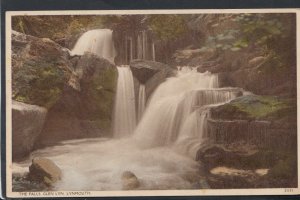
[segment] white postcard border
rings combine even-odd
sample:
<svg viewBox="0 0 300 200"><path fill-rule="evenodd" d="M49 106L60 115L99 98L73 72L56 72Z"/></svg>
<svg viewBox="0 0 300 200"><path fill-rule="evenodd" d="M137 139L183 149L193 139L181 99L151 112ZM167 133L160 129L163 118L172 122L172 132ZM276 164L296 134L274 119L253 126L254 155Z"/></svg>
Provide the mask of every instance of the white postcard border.
<svg viewBox="0 0 300 200"><path fill-rule="evenodd" d="M11 135L12 129L12 107L11 68L11 17L21 15L106 15L110 14L114 15L119 14L125 15L138 14L207 14L234 13L296 13L297 37L297 50L300 49L300 9L208 9L183 9L181 10L83 10L49 11L7 11L6 14L6 77L6 187L7 197L19 197L23 198L36 197L103 197L138 196L192 196L231 195L287 195L300 194L300 180L299 176L300 162L299 158L300 150L300 143L299 130L300 120L299 116L300 110L299 106L297 106L297 124L298 166L298 188L251 189L221 189L177 190L149 190L115 191L53 191L31 192L12 192L12 133ZM299 50L297 52L297 86L300 84L300 70L299 68L300 58ZM300 89L297 87L297 104L300 105Z"/></svg>

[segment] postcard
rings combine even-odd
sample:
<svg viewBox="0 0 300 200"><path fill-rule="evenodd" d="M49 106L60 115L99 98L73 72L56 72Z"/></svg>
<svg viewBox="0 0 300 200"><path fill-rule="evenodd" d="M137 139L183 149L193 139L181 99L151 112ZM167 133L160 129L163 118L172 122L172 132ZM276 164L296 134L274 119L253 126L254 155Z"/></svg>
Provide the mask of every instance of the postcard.
<svg viewBox="0 0 300 200"><path fill-rule="evenodd" d="M297 104L298 100L299 56L299 26L300 12L296 9L249 9L227 10L124 10L62 11L6 11L6 184L8 197L69 197L142 196L261 195L286 195L299 194L299 148Z"/></svg>

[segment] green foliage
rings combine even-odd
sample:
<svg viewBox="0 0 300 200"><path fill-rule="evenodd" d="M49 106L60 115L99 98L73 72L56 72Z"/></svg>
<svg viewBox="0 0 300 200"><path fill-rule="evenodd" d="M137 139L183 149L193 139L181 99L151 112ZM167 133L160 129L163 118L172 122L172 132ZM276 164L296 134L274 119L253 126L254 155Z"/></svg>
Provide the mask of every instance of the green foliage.
<svg viewBox="0 0 300 200"><path fill-rule="evenodd" d="M202 49L209 47L210 49L229 50L235 51L240 50L241 47L244 47L248 45L245 40L237 40L237 35L239 32L239 30L229 29L230 30L225 30L221 33L214 36L212 35L207 38L206 44Z"/></svg>
<svg viewBox="0 0 300 200"><path fill-rule="evenodd" d="M165 41L175 39L183 34L187 31L187 26L183 15L151 15L148 20L148 24L150 28L154 31L158 38Z"/></svg>
<svg viewBox="0 0 300 200"><path fill-rule="evenodd" d="M39 62L34 62L36 63L27 62L18 70L13 73L13 99L20 101L25 103L38 105L43 106L49 108L57 101L61 94L65 79L63 70L50 63L50 64L43 61Z"/></svg>
<svg viewBox="0 0 300 200"><path fill-rule="evenodd" d="M212 34L207 38L205 46L203 48L217 49L219 52L224 50L239 51L249 47L259 49L262 53L262 55L274 60L274 64L272 68L290 67L295 65L296 51L295 40L296 42L295 19L295 14L261 14L257 13L255 14L240 14L230 15L222 20L220 17L218 23L211 25L213 30L218 30L216 34ZM221 27L221 24L226 24L229 20L236 25L227 26L228 28Z"/></svg>
<svg viewBox="0 0 300 200"><path fill-rule="evenodd" d="M72 37L70 36L76 35L88 29L95 28L103 28L104 18L106 17L102 16L86 15L87 16L75 15L66 15L62 16L56 15L58 16L14 16L12 19L12 29L26 34L31 35L42 38L49 38L53 40L60 39L67 37Z"/></svg>

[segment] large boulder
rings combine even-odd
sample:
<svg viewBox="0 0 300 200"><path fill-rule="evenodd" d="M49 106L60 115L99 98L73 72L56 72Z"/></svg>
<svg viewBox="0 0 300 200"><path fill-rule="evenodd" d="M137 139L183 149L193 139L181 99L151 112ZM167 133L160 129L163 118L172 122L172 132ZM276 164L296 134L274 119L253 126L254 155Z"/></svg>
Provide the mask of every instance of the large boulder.
<svg viewBox="0 0 300 200"><path fill-rule="evenodd" d="M134 60L130 63L130 67L132 71L134 77L137 81L136 80L135 87L138 84L144 84L145 88L146 98L150 96L151 94L159 84L163 82L167 77L172 75L174 70L167 65L162 63L158 62L143 60Z"/></svg>
<svg viewBox="0 0 300 200"><path fill-rule="evenodd" d="M67 139L72 139L88 137L97 137L107 135L110 133L110 128L111 126L115 92L116 91L117 71L116 67L106 60L90 53L87 53L82 56L70 59L74 66L75 74L79 84L76 88L68 86L65 86L60 99L57 102L49 111L46 123L37 145L48 145Z"/></svg>
<svg viewBox="0 0 300 200"><path fill-rule="evenodd" d="M201 161L201 163L204 163L206 170L210 170L218 166L223 166L251 170L259 168L269 168L275 164L279 159L275 153L270 151L261 151L256 145L245 142L233 142L229 144L217 144L213 143L204 145L200 148L197 153L196 160Z"/></svg>
<svg viewBox="0 0 300 200"><path fill-rule="evenodd" d="M163 71L166 73L170 71L170 68L166 65L162 63L153 61L143 60L134 60L130 63L130 67L134 76L138 79L140 83L144 84L152 77L157 73L161 71Z"/></svg>
<svg viewBox="0 0 300 200"><path fill-rule="evenodd" d="M47 111L45 108L34 105L31 105L15 101L12 101L12 160L14 161L22 159L26 156L33 150L34 144L40 134L44 124L46 116Z"/></svg>
<svg viewBox="0 0 300 200"><path fill-rule="evenodd" d="M32 163L30 167L29 168L29 172L28 176L30 180L37 181L43 183L48 186L51 186L56 182L62 179L62 172L60 168L52 161L50 159L39 157L32 159Z"/></svg>
<svg viewBox="0 0 300 200"><path fill-rule="evenodd" d="M216 189L239 188L257 188L284 187L294 187L298 184L295 178L297 173L297 160L296 152L286 152L286 150L280 149L272 150L264 147L260 149L257 145L244 142L232 142L229 144L214 144L213 142L203 145L199 150L197 156L197 160L201 162L206 172L206 177L210 187Z"/></svg>
<svg viewBox="0 0 300 200"><path fill-rule="evenodd" d="M62 92L64 85L67 84L69 79L74 73L71 62L69 60L69 54L67 50L51 40L47 38L39 38L27 35L14 31L12 33L12 98L15 100L35 105L43 106L49 108L58 100Z"/></svg>
<svg viewBox="0 0 300 200"><path fill-rule="evenodd" d="M241 140L254 143L259 146L265 148L277 149L277 148L294 151L296 146L297 127L296 101L287 100L272 96L246 95L237 98L228 103L211 108L211 119L208 120L209 134L217 143L229 143Z"/></svg>
<svg viewBox="0 0 300 200"><path fill-rule="evenodd" d="M122 180L123 190L132 190L138 188L140 185L140 183L138 179L135 174L130 171L125 171L124 173L123 171L122 178L121 176Z"/></svg>

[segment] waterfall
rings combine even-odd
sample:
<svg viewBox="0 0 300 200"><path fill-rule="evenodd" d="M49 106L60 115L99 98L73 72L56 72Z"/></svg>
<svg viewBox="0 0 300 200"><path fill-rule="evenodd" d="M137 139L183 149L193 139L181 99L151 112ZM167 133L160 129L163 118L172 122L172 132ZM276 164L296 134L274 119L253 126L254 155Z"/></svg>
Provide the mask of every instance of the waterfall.
<svg viewBox="0 0 300 200"><path fill-rule="evenodd" d="M96 30L91 30L84 33L78 40L71 52L71 55L82 55L86 52L89 52L95 54L108 60L112 63L114 63L114 59L116 55L116 53L113 42L112 35L112 30L108 29L94 29Z"/></svg>
<svg viewBox="0 0 300 200"><path fill-rule="evenodd" d="M143 40L144 42L143 38L143 34L138 34L137 39L137 59L144 59L143 48L144 50L143 45Z"/></svg>
<svg viewBox="0 0 300 200"><path fill-rule="evenodd" d="M125 66L121 66L117 67L118 71L118 77L116 97L115 104L114 118L114 122L113 129L114 137L119 138L130 135L133 132L136 125L135 104L134 86L133 77L132 73L129 66L123 65Z"/></svg>
<svg viewBox="0 0 300 200"><path fill-rule="evenodd" d="M140 84L139 89L138 107L138 119L139 121L142 117L145 107L146 100L145 93L145 86L144 84Z"/></svg>
<svg viewBox="0 0 300 200"><path fill-rule="evenodd" d="M176 77L170 78L158 87L152 96L145 112L135 131L135 138L144 146L152 147L170 145L176 142L180 142L186 138L196 139L200 142L206 125L205 121L208 116L208 110L203 108L208 105L212 105L226 102L234 98L239 94L236 88L218 88L218 76L208 72L204 73L197 73L195 69L187 67L180 68Z"/></svg>
<svg viewBox="0 0 300 200"><path fill-rule="evenodd" d="M155 54L156 56L155 51L155 44L156 43L152 42L152 60L155 61L156 61L156 57Z"/></svg>
<svg viewBox="0 0 300 200"><path fill-rule="evenodd" d="M118 49L120 49L123 51L118 52L118 54L122 60L123 64L128 64L134 59L152 60L155 61L155 48L154 37L151 35L151 31L145 30L140 30L134 33L124 33L122 43L119 47Z"/></svg>
<svg viewBox="0 0 300 200"><path fill-rule="evenodd" d="M134 86L133 77L129 66L118 66L118 79L115 105L113 130L115 139L99 138L64 141L59 145L34 151L32 157L46 156L55 162L63 171L63 179L54 185L53 190L68 190L76 191L80 190L91 191L106 190L104 191L122 190L123 183L121 176L124 171L131 171L141 180L139 190L155 190L194 189L207 188L205 180L199 171L202 165L194 159L197 152L209 129L209 122L210 108L228 101L236 97L241 91L236 88L219 88L217 75L209 73L198 73L195 68L187 67L179 67L176 77L171 77L158 86L147 102L147 106L136 128L136 120ZM13 172L28 171L32 158L13 166ZM139 95L139 114L145 104L145 86L141 84Z"/></svg>

